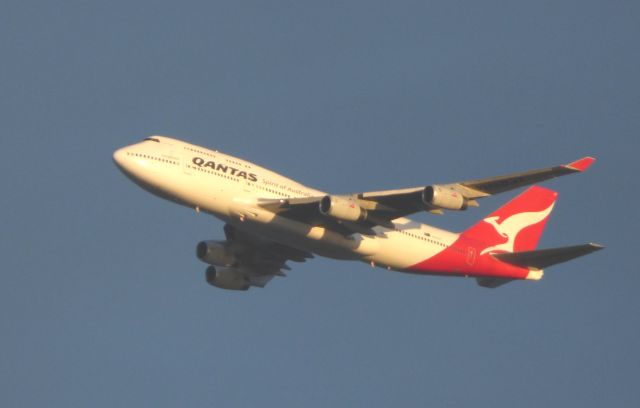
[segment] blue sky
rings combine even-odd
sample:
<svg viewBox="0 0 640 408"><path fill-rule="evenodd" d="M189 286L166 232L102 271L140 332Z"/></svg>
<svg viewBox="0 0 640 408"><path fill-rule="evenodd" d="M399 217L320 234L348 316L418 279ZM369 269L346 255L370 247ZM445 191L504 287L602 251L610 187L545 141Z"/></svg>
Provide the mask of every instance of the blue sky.
<svg viewBox="0 0 640 408"><path fill-rule="evenodd" d="M640 128L639 3L630 1L488 2L459 1L245 2L37 2L8 2L0 14L0 180L5 192L1 196L0 405L28 407L199 406L497 406L636 406L640 401L637 383L640 366L639 274L634 249L638 227L638 135ZM271 282L267 289L235 294L208 286L193 251L198 240L223 237L219 221L160 200L137 188L120 174L111 161L112 150L152 134L169 135L240 156L324 190L338 193L413 186L483 177L567 162L588 154L599 160L587 173L544 183L561 195L539 246L548 247L595 241L608 249L547 271L541 283L517 282L492 291L477 287L473 281L391 273L360 264L318 258ZM505 193L465 213L415 217L440 227L461 231L514 195Z"/></svg>

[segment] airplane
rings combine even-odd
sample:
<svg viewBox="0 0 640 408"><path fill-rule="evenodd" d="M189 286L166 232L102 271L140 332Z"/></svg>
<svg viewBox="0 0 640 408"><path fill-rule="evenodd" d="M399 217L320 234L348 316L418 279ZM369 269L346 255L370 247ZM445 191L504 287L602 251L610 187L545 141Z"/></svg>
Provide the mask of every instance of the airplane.
<svg viewBox="0 0 640 408"><path fill-rule="evenodd" d="M390 270L416 274L473 277L481 287L494 288L516 280L541 280L545 268L602 249L601 245L594 243L538 250L536 246L557 198L558 192L534 185L463 232L455 233L410 220L406 216L423 211L438 214L448 211L461 211L477 206L482 198L568 174L583 172L593 164L595 158L585 157L568 164L488 178L383 191L365 192L343 195L326 193L306 186L258 165L224 153L165 136L150 136L139 142L116 150L112 158L122 173L141 188L159 197L213 216L224 222L225 240L205 240L196 245L196 256L208 266L204 274L208 283L221 289L240 290L264 286L275 276L285 276L283 270L291 270L286 261L303 262L317 255L342 260L357 260Z"/></svg>

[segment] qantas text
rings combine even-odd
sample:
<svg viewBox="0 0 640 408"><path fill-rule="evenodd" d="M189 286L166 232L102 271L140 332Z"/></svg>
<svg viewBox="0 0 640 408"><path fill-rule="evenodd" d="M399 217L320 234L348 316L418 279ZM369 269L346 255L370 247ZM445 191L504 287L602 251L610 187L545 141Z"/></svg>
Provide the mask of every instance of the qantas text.
<svg viewBox="0 0 640 408"><path fill-rule="evenodd" d="M225 165L219 163L217 164L212 161L207 161L199 157L195 157L191 160L194 164L200 167L207 167L212 169L216 171L220 171L226 173L230 173L232 176L241 177L250 181L256 182L258 180L256 174L244 172L236 168Z"/></svg>

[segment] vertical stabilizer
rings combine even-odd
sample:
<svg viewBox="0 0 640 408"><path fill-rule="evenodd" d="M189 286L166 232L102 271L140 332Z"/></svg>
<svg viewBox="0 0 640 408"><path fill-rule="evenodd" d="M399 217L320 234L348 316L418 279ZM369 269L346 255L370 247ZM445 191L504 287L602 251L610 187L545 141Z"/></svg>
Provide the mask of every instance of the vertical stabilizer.
<svg viewBox="0 0 640 408"><path fill-rule="evenodd" d="M550 214L554 206L558 193L542 187L533 186L497 210L462 233L465 238L482 243L480 254L506 252L527 251L535 249Z"/></svg>

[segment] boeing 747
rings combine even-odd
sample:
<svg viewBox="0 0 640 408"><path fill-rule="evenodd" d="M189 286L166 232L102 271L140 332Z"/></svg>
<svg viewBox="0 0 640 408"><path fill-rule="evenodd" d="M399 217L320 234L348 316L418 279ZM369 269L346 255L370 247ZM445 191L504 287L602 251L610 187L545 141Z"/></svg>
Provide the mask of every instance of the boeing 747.
<svg viewBox="0 0 640 408"><path fill-rule="evenodd" d="M585 171L596 159L586 157L568 164L496 177L394 190L337 195L315 190L253 163L213 150L164 136L151 136L138 143L116 150L113 155L117 167L135 184L157 196L214 216L223 221L226 239L202 241L195 246L198 258L208 265L205 276L208 283L223 289L246 290L252 287L263 287L275 276L284 276L283 270L289 270L288 261L302 262L317 255L344 260L357 260L390 270L418 274L473 277L480 286L493 288L515 280L540 280L545 268L599 250L602 246L591 243L566 247L537 250L536 246L557 198L557 192L534 185L462 233L454 233L410 220L407 216L419 212L461 211L476 206L482 198L561 176Z"/></svg>

